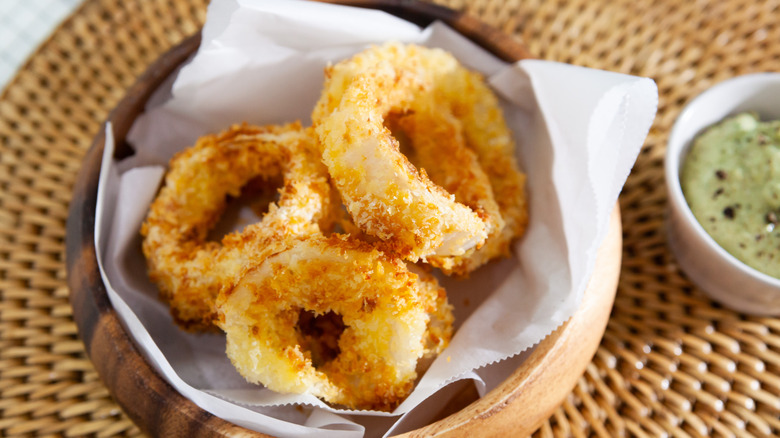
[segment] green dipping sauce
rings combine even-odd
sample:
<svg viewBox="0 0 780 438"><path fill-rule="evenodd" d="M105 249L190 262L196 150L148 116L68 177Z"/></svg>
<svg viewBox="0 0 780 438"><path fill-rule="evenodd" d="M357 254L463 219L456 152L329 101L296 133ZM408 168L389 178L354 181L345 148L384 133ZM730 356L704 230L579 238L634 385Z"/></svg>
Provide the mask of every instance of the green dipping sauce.
<svg viewBox="0 0 780 438"><path fill-rule="evenodd" d="M744 113L715 124L697 137L684 163L681 174L681 184L684 195L694 215L707 232L721 247L746 264L773 277L780 278L780 121L762 122L753 113Z"/></svg>

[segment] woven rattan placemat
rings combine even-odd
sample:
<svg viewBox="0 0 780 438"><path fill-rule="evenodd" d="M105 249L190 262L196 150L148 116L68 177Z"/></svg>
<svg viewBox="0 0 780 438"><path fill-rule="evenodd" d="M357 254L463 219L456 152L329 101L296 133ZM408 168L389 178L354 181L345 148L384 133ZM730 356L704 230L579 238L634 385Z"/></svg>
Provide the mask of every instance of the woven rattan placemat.
<svg viewBox="0 0 780 438"><path fill-rule="evenodd" d="M748 317L723 309L710 301L679 271L666 243L663 221L666 199L663 175L663 155L669 130L682 105L709 86L734 75L780 69L780 10L777 2L725 1L708 3L673 0L592 1L442 0L441 4L468 11L489 24L520 38L535 57L650 77L658 82L660 97L658 116L620 199L624 229L624 262L614 310L601 346L571 395L537 433L541 436L589 435L762 436L780 435L780 319ZM103 119L137 77L160 54L198 29L205 17L206 0L90 0L65 22L10 82L0 101L0 435L136 435L141 433L111 400L85 355L68 305L64 261L65 221L73 183L82 158Z"/></svg>

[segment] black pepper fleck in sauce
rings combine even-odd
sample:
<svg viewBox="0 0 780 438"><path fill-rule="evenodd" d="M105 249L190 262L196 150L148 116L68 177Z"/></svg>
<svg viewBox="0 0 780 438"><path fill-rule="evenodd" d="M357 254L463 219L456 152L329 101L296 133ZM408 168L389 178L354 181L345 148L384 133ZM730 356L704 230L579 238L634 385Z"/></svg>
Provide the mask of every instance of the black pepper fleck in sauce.
<svg viewBox="0 0 780 438"><path fill-rule="evenodd" d="M774 212L770 212L766 214L766 222L769 224L775 225L776 226L778 222L778 217L776 213Z"/></svg>

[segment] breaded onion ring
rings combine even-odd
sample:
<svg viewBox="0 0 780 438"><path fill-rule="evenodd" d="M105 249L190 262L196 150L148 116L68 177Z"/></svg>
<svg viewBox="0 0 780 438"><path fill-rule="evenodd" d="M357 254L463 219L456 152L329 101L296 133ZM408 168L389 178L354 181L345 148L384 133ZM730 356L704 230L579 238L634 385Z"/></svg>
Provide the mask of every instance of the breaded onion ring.
<svg viewBox="0 0 780 438"><path fill-rule="evenodd" d="M297 122L282 126L256 127L236 124L221 134L202 137L194 146L179 153L172 159L164 184L152 205L141 231L143 237L143 251L147 260L150 278L158 285L163 299L169 303L174 320L185 329L194 330L211 329L215 315L214 302L220 289L232 286L245 270L287 245L286 240L320 232L320 225L326 229L334 219L330 187L326 170L318 158L318 148L310 130L304 130ZM252 179L260 176L273 177L281 174L284 181L277 204L271 204L267 213L260 222L248 226L242 231L229 234L220 242L208 241L207 234L220 218L226 206L228 196L238 196L243 186Z"/></svg>
<svg viewBox="0 0 780 438"><path fill-rule="evenodd" d="M408 146L407 158L435 183L454 195L456 201L471 208L484 220L490 234L488 238L500 232L505 227L499 206L494 196L489 177L482 168L475 152L467 144L460 121L455 118L446 106L419 105L415 104L413 111L389 119L388 128ZM451 259L458 256L429 256L427 260Z"/></svg>
<svg viewBox="0 0 780 438"><path fill-rule="evenodd" d="M521 172L516 157L516 148L512 133L507 125L497 98L479 74L463 69L459 69L445 79L449 84L438 88L442 94L437 97L443 102L448 102L456 118L461 121L468 147L474 150L482 168L489 177L490 183L504 223L504 227L490 236L483 246L462 257L434 257L431 263L441 268L444 272L466 275L496 257L510 255L510 243L524 234L528 221L528 209L525 189L526 175Z"/></svg>
<svg viewBox="0 0 780 438"><path fill-rule="evenodd" d="M442 80L448 83L437 88L437 93L431 101L415 104L412 111L398 118L396 125L402 130L415 152L415 164L426 171L432 181L455 195L455 199L481 214L494 224L484 245L470 250L462 256L429 256L427 262L448 274L464 276L496 257L509 255L511 242L523 234L528 221L525 191L525 175L520 171L515 155L515 145L502 113L497 99L478 74L461 68L454 70Z"/></svg>
<svg viewBox="0 0 780 438"><path fill-rule="evenodd" d="M309 393L334 404L357 409L392 410L409 394L415 382L417 361L427 353L437 354L448 344L452 330L452 316L445 292L432 277L421 277L409 271L400 259L389 258L369 244L343 235L314 237L298 242L289 249L269 257L256 268L248 272L232 290L223 291L218 298L219 326L227 333L227 355L240 373L250 382L262 384L274 391L285 393ZM335 358L314 368L311 353L300 346L305 343L296 327L302 309L320 316L332 311L342 317L345 328L338 340L339 353Z"/></svg>
<svg viewBox="0 0 780 438"><path fill-rule="evenodd" d="M468 250L482 244L490 233L489 226L478 213L455 201L455 197L420 173L399 150L398 142L383 124L386 116L392 112L405 112L419 96L444 93L438 88L451 82L443 80L454 71L462 68L451 55L441 50L391 43L372 48L327 69L324 91L312 115L313 121L323 149L323 158L353 220L359 228L391 245L385 247L413 262L431 255L462 255Z"/></svg>

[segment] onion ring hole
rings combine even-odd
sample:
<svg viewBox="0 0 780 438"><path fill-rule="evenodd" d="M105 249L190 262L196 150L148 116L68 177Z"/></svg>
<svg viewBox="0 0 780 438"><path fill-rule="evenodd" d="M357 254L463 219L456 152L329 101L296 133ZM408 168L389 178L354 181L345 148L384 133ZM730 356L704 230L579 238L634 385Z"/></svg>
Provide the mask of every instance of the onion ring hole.
<svg viewBox="0 0 780 438"><path fill-rule="evenodd" d="M208 234L206 240L213 242L219 242L228 234L235 231L239 231L251 223L241 216L244 209L249 209L259 220L269 211L269 207L273 204L278 204L280 197L279 191L283 186L284 182L280 175L261 175L247 182L242 188L238 196L226 195L226 207L220 218Z"/></svg>
<svg viewBox="0 0 780 438"><path fill-rule="evenodd" d="M315 369L330 362L340 354L340 349L338 343L340 337L346 327L341 316L337 313L331 311L318 315L311 311L300 309L296 328L301 337L299 345L305 350L310 353L312 364Z"/></svg>

